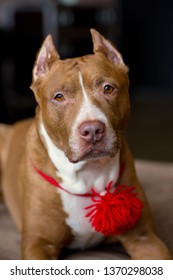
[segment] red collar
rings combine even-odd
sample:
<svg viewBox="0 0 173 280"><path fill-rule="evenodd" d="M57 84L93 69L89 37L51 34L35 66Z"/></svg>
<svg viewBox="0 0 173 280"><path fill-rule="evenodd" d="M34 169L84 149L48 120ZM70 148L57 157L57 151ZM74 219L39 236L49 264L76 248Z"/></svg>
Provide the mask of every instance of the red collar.
<svg viewBox="0 0 173 280"><path fill-rule="evenodd" d="M56 181L51 177L44 173L38 169L32 164L34 169L45 181L69 194L74 195L80 197L90 197L92 202L90 206L83 208L90 211L85 215L85 218L89 218L89 222L90 222L95 231L99 232L106 236L118 235L123 233L129 229L135 226L141 216L142 209L144 206L141 200L137 197L139 193L135 192L135 187L129 187L124 185L118 186L111 192L112 180L105 189L106 193L102 195L96 192L91 187L91 193L81 194L75 194L65 189ZM125 162L123 162L120 168L119 179L122 174L124 170L125 166Z"/></svg>
<svg viewBox="0 0 173 280"><path fill-rule="evenodd" d="M54 179L37 168L37 166L36 168L32 162L33 167L36 172L37 173L46 181L50 183L50 184L71 195L82 197L91 197L95 196L96 193L93 188L91 188L91 192L89 193L83 194L79 194L73 193L65 189ZM123 161L120 166L120 169L118 179L120 178L125 168L125 161ZM105 186L105 191L110 191L111 187L113 183L113 181L111 181L111 183L110 181L106 187Z"/></svg>

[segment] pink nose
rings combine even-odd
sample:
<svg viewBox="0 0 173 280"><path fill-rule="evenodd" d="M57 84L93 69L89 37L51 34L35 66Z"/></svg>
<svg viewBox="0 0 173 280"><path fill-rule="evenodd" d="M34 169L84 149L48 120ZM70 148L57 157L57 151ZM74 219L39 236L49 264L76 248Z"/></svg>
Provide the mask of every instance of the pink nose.
<svg viewBox="0 0 173 280"><path fill-rule="evenodd" d="M86 122L82 123L80 127L79 126L79 131L80 137L84 140L89 143L94 143L98 142L102 139L105 134L105 124L100 121L89 121L91 122Z"/></svg>

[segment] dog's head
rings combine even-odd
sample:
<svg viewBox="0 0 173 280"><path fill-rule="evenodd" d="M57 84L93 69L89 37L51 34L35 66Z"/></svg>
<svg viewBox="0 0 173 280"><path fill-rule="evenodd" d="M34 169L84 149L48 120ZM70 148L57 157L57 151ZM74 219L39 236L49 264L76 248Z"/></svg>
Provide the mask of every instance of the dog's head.
<svg viewBox="0 0 173 280"><path fill-rule="evenodd" d="M33 70L33 79L31 87L35 94L36 99L39 105L38 112L41 120L49 136L55 145L63 151L71 162L77 162L83 160L115 156L121 145L121 137L129 117L129 102L128 89L129 85L128 76L128 68L126 67L120 54L112 44L96 31L92 29L91 31L94 48L94 54L76 58L61 60L56 50L50 34L45 40L38 54Z"/></svg>

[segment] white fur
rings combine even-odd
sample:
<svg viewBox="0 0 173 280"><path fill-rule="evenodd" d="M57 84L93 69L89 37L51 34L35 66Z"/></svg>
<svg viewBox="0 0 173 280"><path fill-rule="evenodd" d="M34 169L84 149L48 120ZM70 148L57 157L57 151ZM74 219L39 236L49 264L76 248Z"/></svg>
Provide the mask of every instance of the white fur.
<svg viewBox="0 0 173 280"><path fill-rule="evenodd" d="M53 143L46 130L42 122L40 129L40 131L46 143L49 156L57 170L57 174L62 180L61 186L67 190L73 193L81 193L79 194L89 193L92 186L97 192L102 193L110 181L116 182L118 178L119 172L119 151L114 158L106 158L99 160L89 161L91 162L84 161L77 163L70 163L62 150L58 149ZM71 195L63 191L58 189L58 191L61 195L62 200L64 209L68 214L68 218L66 220L67 224L71 227L74 235L74 239L70 247L73 248L84 248L92 246L100 242L104 237L100 233L96 233L92 228L87 218L85 218L86 210L84 210L85 207L92 204L91 199L86 197L80 197L73 195Z"/></svg>

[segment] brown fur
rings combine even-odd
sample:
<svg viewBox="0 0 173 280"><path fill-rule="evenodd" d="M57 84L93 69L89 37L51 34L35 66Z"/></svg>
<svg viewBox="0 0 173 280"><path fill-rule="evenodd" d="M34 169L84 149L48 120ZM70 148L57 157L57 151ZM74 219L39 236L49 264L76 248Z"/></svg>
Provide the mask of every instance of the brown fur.
<svg viewBox="0 0 173 280"><path fill-rule="evenodd" d="M22 235L22 258L27 259L54 259L58 258L62 248L69 244L73 237L71 230L65 220L67 216L63 209L61 199L55 188L50 187L48 182L43 181L33 169L33 163L41 170L60 182L62 179L57 177L55 168L48 155L44 140L39 132L39 125L42 120L47 131L56 146L64 151L70 161L74 161L74 156L68 145L69 132L73 122L79 110L82 101L81 90L77 81L78 68L83 75L84 85L88 92L90 92L90 98L94 104L102 110L108 117L110 124L117 133L118 137L118 141L114 144L114 151L111 152L115 154L118 148L121 152L121 161L126 161L126 167L118 183L136 187L145 206L140 221L134 228L117 237L133 259L172 259L169 251L155 233L152 219L148 204L135 172L133 159L125 140L123 134L129 115L129 106L128 88L129 84L127 67L121 65L121 57L119 53L115 51L117 57L112 56L112 50L108 53L108 48L112 49L108 42L100 35L96 31L92 31L95 54L78 58L61 61L51 42L49 47L46 40L44 44L49 50L50 58L45 68L46 73L42 73L38 64L39 54L36 62L35 67L40 75L36 81L33 80L32 86L38 105L37 111L35 119L23 121L9 127L3 126L0 127L0 139L2 184L4 197L8 207ZM102 91L98 84L102 82L96 78L106 76L109 82L115 84L117 93L106 99L102 95ZM58 107L53 100L54 95L56 91L61 91L65 92L67 102ZM113 63L115 58L118 63Z"/></svg>

